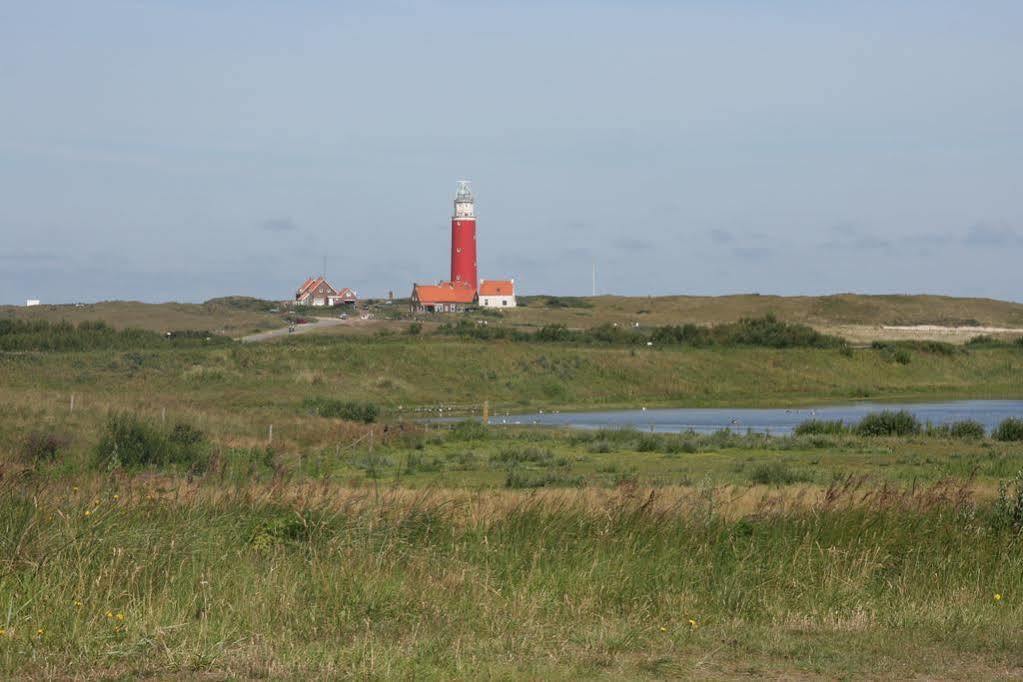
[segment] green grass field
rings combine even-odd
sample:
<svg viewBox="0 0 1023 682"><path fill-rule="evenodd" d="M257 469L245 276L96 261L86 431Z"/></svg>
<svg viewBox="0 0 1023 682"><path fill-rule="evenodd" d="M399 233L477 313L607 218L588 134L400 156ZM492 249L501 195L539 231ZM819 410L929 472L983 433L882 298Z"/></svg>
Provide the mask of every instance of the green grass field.
<svg viewBox="0 0 1023 682"><path fill-rule="evenodd" d="M581 432L418 422L424 416L477 413L485 399L494 410L654 405L805 405L836 401L1023 396L1023 347L1007 345L910 352L905 364L884 350L612 347L393 335L358 338L313 336L260 345L223 344L125 350L0 353L0 676L24 678L371 678L628 679L770 677L1010 678L1022 674L1023 504L998 494L1023 466L1023 442L929 432L899 437L868 437L846 433L777 438L738 434L656 436L634 431ZM320 415L333 401L372 403L380 411L352 410L373 424Z"/></svg>

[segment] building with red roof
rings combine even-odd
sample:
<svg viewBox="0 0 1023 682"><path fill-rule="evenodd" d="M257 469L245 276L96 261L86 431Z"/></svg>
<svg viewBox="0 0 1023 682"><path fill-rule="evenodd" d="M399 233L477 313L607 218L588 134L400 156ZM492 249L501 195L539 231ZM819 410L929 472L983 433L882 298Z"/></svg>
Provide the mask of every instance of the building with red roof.
<svg viewBox="0 0 1023 682"><path fill-rule="evenodd" d="M413 313L438 312L462 312L474 305L485 307L507 308L516 306L514 279L477 281L476 223L475 200L468 181L459 181L454 203L454 211L452 220L451 257L451 278L436 285L414 284L411 299L411 309Z"/></svg>
<svg viewBox="0 0 1023 682"><path fill-rule="evenodd" d="M357 294L349 288L336 289L322 277L308 278L297 290L295 296L295 305L310 306L329 306L350 305L354 306L357 302Z"/></svg>
<svg viewBox="0 0 1023 682"><path fill-rule="evenodd" d="M493 307L497 308L508 307L516 307L516 302L514 286L514 279L506 280L481 280L479 287L477 299L479 307Z"/></svg>
<svg viewBox="0 0 1023 682"><path fill-rule="evenodd" d="M475 303L476 290L467 283L440 282L436 285L428 285L414 284L411 299L411 308L413 312L461 312Z"/></svg>

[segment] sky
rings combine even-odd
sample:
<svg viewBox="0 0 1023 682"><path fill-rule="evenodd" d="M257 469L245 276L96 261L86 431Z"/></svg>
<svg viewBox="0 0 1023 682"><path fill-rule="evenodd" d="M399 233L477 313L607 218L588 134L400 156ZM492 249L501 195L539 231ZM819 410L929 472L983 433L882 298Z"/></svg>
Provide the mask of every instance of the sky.
<svg viewBox="0 0 1023 682"><path fill-rule="evenodd" d="M407 295L413 282L435 282L448 276L450 219L456 180L471 179L477 195L480 276L515 279L520 294L589 295L595 265L598 294L730 294L930 293L1023 300L1023 6L1018 0L863 2L692 0L334 2L306 0L91 0L87 2L0 2L0 303L112 300L195 301L232 294L285 300L307 276L321 273L364 296Z"/></svg>

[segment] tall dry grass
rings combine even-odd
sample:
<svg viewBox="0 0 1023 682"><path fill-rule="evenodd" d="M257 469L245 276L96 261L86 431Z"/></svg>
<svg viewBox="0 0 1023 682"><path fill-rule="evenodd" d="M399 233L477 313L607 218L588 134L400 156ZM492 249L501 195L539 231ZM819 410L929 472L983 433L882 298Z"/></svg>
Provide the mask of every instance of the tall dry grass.
<svg viewBox="0 0 1023 682"><path fill-rule="evenodd" d="M889 674L941 676L948 661L930 654L939 646L982 676L1018 666L1009 643L1020 635L1023 556L1016 531L989 522L990 504L976 499L967 485L950 482L926 488L867 487L853 478L826 488L782 492L729 487L701 489L620 487L539 492L349 488L326 484L219 485L213 480L95 475L76 481L6 480L0 492L0 628L0 673L10 676L193 675L220 677L606 677L732 675L752 667L766 674L843 676L870 674L883 664Z"/></svg>

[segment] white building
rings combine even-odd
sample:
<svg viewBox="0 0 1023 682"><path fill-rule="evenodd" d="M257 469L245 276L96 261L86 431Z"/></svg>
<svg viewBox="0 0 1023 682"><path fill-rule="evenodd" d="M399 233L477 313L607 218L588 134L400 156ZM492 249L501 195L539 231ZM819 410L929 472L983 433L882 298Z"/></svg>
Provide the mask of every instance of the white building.
<svg viewBox="0 0 1023 682"><path fill-rule="evenodd" d="M27 300L26 301L26 307L31 307L40 305L40 300L36 299L29 299Z"/></svg>
<svg viewBox="0 0 1023 682"><path fill-rule="evenodd" d="M478 304L481 307L496 308L505 308L516 307L516 299L514 289L514 280L481 280L479 285L478 294Z"/></svg>

